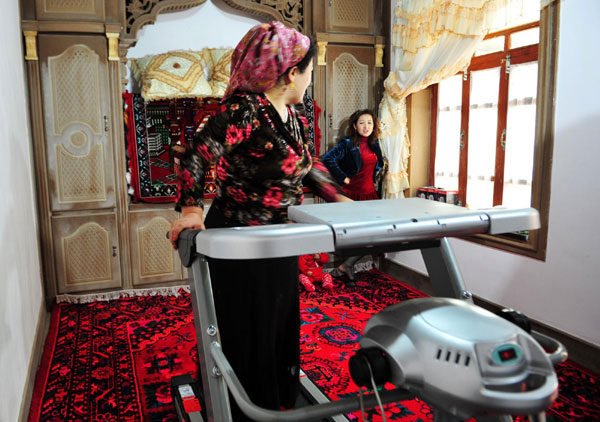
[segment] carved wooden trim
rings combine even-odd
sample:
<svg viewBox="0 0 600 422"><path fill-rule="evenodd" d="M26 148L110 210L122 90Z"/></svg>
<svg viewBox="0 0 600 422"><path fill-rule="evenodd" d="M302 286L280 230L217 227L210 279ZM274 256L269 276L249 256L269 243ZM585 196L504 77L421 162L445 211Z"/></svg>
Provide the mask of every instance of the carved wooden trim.
<svg viewBox="0 0 600 422"><path fill-rule="evenodd" d="M160 13L169 13L183 11L202 4L207 0L125 0L125 15L124 38L137 39L137 31L144 25L154 22Z"/></svg>
<svg viewBox="0 0 600 422"><path fill-rule="evenodd" d="M207 0L125 0L125 20L122 41L131 40L126 44L131 45L135 44L138 30L144 25L155 22L159 14L183 11L203 4ZM263 21L277 20L302 32L304 31L304 0L218 0L234 9L239 10L248 15L258 16Z"/></svg>
<svg viewBox="0 0 600 422"><path fill-rule="evenodd" d="M326 51L328 42L326 41L317 41L318 49L318 55L317 64L320 66L326 66Z"/></svg>
<svg viewBox="0 0 600 422"><path fill-rule="evenodd" d="M25 43L26 51L25 60L38 60L37 51L37 31L27 31L27 30L23 32L25 37Z"/></svg>
<svg viewBox="0 0 600 422"><path fill-rule="evenodd" d="M119 33L111 32L105 32L106 36L108 40L108 61L119 61L118 40L119 42Z"/></svg>
<svg viewBox="0 0 600 422"><path fill-rule="evenodd" d="M383 67L383 60L384 48L384 44L375 44L375 67Z"/></svg>
<svg viewBox="0 0 600 422"><path fill-rule="evenodd" d="M302 33L305 27L304 16L304 0L219 0L233 8L261 18L268 21L275 20L280 21L288 26L296 29Z"/></svg>

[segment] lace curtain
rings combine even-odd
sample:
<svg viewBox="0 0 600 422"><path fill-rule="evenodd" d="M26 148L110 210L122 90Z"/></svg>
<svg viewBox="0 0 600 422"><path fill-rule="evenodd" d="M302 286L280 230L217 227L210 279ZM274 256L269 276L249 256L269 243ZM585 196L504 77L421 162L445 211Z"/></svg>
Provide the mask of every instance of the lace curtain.
<svg viewBox="0 0 600 422"><path fill-rule="evenodd" d="M379 109L382 148L389 162L389 170L384 183L385 198L403 197L403 189L409 188L408 175L406 171L410 149L410 143L407 131L406 97L429 86L468 68L471 59L477 47L487 33L516 21L534 6L538 12L540 8L540 0L391 0L393 12L391 34L391 71L384 83L385 91ZM543 5L554 0L542 0Z"/></svg>

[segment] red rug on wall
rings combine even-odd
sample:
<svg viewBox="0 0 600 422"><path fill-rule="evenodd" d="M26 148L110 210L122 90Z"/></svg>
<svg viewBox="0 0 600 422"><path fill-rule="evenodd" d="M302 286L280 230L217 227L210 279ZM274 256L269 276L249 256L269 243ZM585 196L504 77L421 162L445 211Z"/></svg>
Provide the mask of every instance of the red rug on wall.
<svg viewBox="0 0 600 422"><path fill-rule="evenodd" d="M137 202L146 202L153 203L174 202L176 197L176 174L175 169L177 153L187 143L209 118L218 112L220 98L185 98L166 100L145 101L140 94L125 92L123 98L124 126L132 201ZM306 123L306 136L313 154L320 149L321 133L318 124L320 109L312 98L306 95L302 104L297 106ZM206 170L204 193L207 199L213 198L217 193L214 165Z"/></svg>
<svg viewBox="0 0 600 422"><path fill-rule="evenodd" d="M198 372L198 362L195 333L189 294L180 289L178 296L144 296L80 304L60 303L55 306L40 368L37 375L29 417L29 421L142 422L173 422L177 420L171 398L169 383L172 376ZM349 289L336 280L336 289L328 291L319 290L301 295L301 360L303 369L323 392L333 399L356 395L357 388L348 376L347 361L357 348L362 330L368 318L386 306L402 300L423 296L419 292L375 270L359 273L357 287ZM568 361L557 368L560 381L560 396L548 413L548 421L600 421L600 389L598 376ZM421 401L413 400L385 406L387 419L391 421L431 421L430 408ZM375 421L382 420L376 407L367 412ZM352 420L361 420L360 411L348 416Z"/></svg>
<svg viewBox="0 0 600 422"><path fill-rule="evenodd" d="M169 100L145 101L139 94L123 93L125 134L132 198L134 202L174 202L176 198L176 183L175 162L177 148L184 146L207 120L219 110L219 100L214 98L190 98ZM205 173L205 198L213 198L217 192L213 165Z"/></svg>

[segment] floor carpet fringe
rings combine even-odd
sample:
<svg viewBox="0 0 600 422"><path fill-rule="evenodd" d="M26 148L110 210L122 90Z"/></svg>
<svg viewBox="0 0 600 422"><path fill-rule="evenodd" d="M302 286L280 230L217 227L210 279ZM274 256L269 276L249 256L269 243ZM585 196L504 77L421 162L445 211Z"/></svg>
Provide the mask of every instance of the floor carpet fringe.
<svg viewBox="0 0 600 422"><path fill-rule="evenodd" d="M139 289L133 289L100 293L82 295L74 294L65 294L57 296L56 299L57 303L67 303L78 304L91 303L97 301L107 301L142 296L177 296L183 292L190 293L190 289L189 285L180 285L178 286L162 287Z"/></svg>

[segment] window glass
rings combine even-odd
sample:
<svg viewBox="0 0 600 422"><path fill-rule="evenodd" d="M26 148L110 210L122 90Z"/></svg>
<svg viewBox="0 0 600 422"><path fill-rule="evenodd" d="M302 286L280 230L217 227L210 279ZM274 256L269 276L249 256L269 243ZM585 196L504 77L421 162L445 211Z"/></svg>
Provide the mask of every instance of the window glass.
<svg viewBox="0 0 600 422"><path fill-rule="evenodd" d="M493 206L493 197L496 148L500 67L471 72L469 129L468 144L467 200L467 206L471 208L485 208Z"/></svg>
<svg viewBox="0 0 600 422"><path fill-rule="evenodd" d="M554 79L550 78L538 87L538 54L546 61L552 74L556 74L557 51L555 43L558 26L558 5L553 1L540 10L540 0L526 0L513 7L506 8L493 24L488 36L472 59L469 68L468 86L461 74L436 85L437 107L431 111L436 138L431 138L430 160L433 167L433 180L428 181L433 185L459 190L460 204L474 208L485 208L500 205L512 208L533 207L538 209L543 219L548 217L549 173L545 170L551 168L552 150L548 149L552 142L552 97L555 87ZM525 238L513 237L476 236L471 239L476 242L539 259L546 259L547 225L543 225L539 231L535 231ZM460 150L460 142L465 142L466 149ZM460 137L465 131L469 136Z"/></svg>
<svg viewBox="0 0 600 422"><path fill-rule="evenodd" d="M509 82L507 124L504 175L503 205L510 207L529 207L531 203L531 190L534 154L537 80L538 66L537 61L511 66Z"/></svg>
<svg viewBox="0 0 600 422"><path fill-rule="evenodd" d="M458 75L440 82L438 86L438 114L436 147L435 166L435 186L452 190L458 190L458 176L459 166L461 114L462 82L462 75Z"/></svg>
<svg viewBox="0 0 600 422"><path fill-rule="evenodd" d="M535 27L522 31L517 32L510 35L510 48L516 48L530 45L539 44L539 28Z"/></svg>

